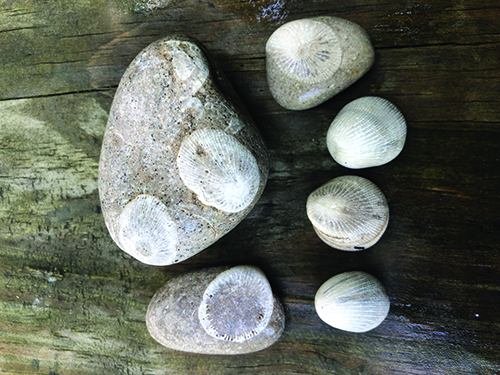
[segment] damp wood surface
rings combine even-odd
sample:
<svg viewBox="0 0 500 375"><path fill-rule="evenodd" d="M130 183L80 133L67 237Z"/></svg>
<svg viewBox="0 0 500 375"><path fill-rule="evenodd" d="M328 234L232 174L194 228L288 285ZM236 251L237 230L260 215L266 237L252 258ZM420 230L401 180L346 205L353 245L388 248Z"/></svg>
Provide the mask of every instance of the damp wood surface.
<svg viewBox="0 0 500 375"><path fill-rule="evenodd" d="M0 374L415 374L500 374L500 47L500 4L495 0L380 1L230 0L123 0L69 1L0 0ZM176 31L198 38L214 56L249 110L271 152L271 172L263 196L245 220L214 245L179 265L163 267L146 266L125 254L111 240L101 214L97 186L97 169L103 134L113 96L123 72L138 52L154 41ZM236 356L207 356L171 351L156 343L147 332L144 315L150 299L159 287L173 276L209 265L252 264L262 268L285 307L286 327L281 339L268 349L252 354ZM273 31L286 21L321 15L337 16L356 22L368 32L376 52L376 64L362 79L321 106L302 112L285 111L272 99L265 78L265 43ZM328 180L348 173L372 180L386 194L391 215L387 232L372 249L354 253L331 249L316 236L304 210L308 194ZM362 170L348 170L336 164L327 151L325 137L330 122L347 102L366 95L382 96L398 106L408 121L408 137L402 153L388 165ZM379 278L386 287L392 307L386 320L373 331L361 334L339 331L324 324L314 312L314 295L321 284L339 272L363 270Z"/></svg>

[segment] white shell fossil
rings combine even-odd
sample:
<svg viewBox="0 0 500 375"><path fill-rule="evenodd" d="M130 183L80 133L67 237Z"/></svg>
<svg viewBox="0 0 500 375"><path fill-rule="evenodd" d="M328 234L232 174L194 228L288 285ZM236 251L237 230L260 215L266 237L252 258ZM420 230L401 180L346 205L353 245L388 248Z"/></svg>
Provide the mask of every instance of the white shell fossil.
<svg viewBox="0 0 500 375"><path fill-rule="evenodd" d="M261 333L268 324L272 314L274 302L270 285L262 271L254 267L244 266L239 266L224 272L217 276L209 285L205 291L198 312L198 316L201 324L205 331L213 337L235 342L243 342Z"/></svg>
<svg viewBox="0 0 500 375"><path fill-rule="evenodd" d="M358 271L346 272L335 276L326 281L318 290L315 297L315 309L320 318L326 323L333 327L343 330L353 332L366 332L380 325L386 317L390 308L390 302L383 286L376 278L364 272Z"/></svg>
<svg viewBox="0 0 500 375"><path fill-rule="evenodd" d="M238 212L248 207L254 200L258 192L260 184L260 174L257 161L250 151L242 145L233 137L221 130L204 128L197 130L184 140L180 148L177 160L180 177L188 188L197 194L199 200L206 205L211 206L227 212Z"/></svg>
<svg viewBox="0 0 500 375"><path fill-rule="evenodd" d="M155 197L143 194L138 196L128 204L125 207L122 213L119 217L119 229L118 238L125 251L129 253L134 253L136 258L141 261L147 263L151 254L156 254L156 258L159 262L166 263L172 263L178 243L178 233L177 226L165 205Z"/></svg>
<svg viewBox="0 0 500 375"><path fill-rule="evenodd" d="M387 202L384 195L377 186L367 179L357 176L342 176L331 180L310 194L306 205L307 215L319 237L327 244L337 249L351 251L363 250L372 246L379 240L387 227L389 218L389 212Z"/></svg>
<svg viewBox="0 0 500 375"><path fill-rule="evenodd" d="M145 48L132 62L124 74L115 95L104 137L99 166L99 191L103 215L111 236L121 249L144 263L155 265L167 265L185 260L209 246L231 230L250 212L262 193L266 182L269 168L268 154L260 134L228 83L209 59L198 42L187 37L177 35L160 40Z"/></svg>
<svg viewBox="0 0 500 375"><path fill-rule="evenodd" d="M172 349L190 352L209 354L242 354L261 350L273 344L280 336L284 328L284 314L281 305L272 292L271 287L265 275L259 268L251 266L237 266L232 268L224 267L208 268L182 275L168 281L153 297L147 310L146 321L151 336L161 344Z"/></svg>
<svg viewBox="0 0 500 375"><path fill-rule="evenodd" d="M300 20L287 23L275 31L267 42L267 48L273 55L277 68L289 77L302 80L306 82L314 83L323 81L339 69L342 61L342 53L336 33L326 24L317 20L310 19L308 20Z"/></svg>
<svg viewBox="0 0 500 375"><path fill-rule="evenodd" d="M317 18L301 19L284 24L273 33L266 44L266 65L268 82L271 93L280 105L288 109L297 110L307 109L318 105L327 100L353 83L369 70L374 61L374 50L366 33L359 25L346 20L334 17L315 17Z"/></svg>
<svg viewBox="0 0 500 375"><path fill-rule="evenodd" d="M395 105L381 97L362 97L349 103L340 111L331 124L327 133L327 147L332 156L340 165L350 168L364 168L377 166L385 164L397 157L402 150L406 139L406 123L404 117Z"/></svg>

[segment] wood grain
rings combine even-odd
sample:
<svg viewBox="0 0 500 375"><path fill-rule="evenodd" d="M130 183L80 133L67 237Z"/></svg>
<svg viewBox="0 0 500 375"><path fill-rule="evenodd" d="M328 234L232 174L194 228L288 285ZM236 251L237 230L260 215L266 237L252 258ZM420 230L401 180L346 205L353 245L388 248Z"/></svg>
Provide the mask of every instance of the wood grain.
<svg viewBox="0 0 500 375"><path fill-rule="evenodd" d="M500 142L500 7L497 1L452 0L388 2L378 0L334 1L274 0L124 0L68 1L2 0L0 10L0 373L11 374L460 374L500 374L500 157L498 149ZM146 266L124 254L111 240L101 215L97 187L97 168L103 133L114 92L124 71L136 54L151 42L173 32L183 32L202 41L217 60L253 116L272 154L272 167L266 191L252 212L237 228L208 249L179 265L164 267ZM167 279L187 271L219 264L255 264L265 271L286 309L286 331L277 343L262 352L240 356L204 356L167 350L150 338L144 320L149 299ZM285 111L271 97L265 79L265 43L272 32L286 21L318 15L337 16L356 22L366 29L376 50L376 64L363 78L328 102L304 112ZM304 212L307 195L329 179L345 174L357 174L371 179L386 194L392 214L387 231L377 245L363 252L349 253L331 249L316 236ZM348 170L338 166L328 154L324 137L331 121L345 103L365 95L383 96L396 104L408 120L408 139L402 154L388 165L364 170ZM344 333L322 323L313 308L316 288L336 273L361 269L381 279L392 301L389 316L377 329L363 334Z"/></svg>

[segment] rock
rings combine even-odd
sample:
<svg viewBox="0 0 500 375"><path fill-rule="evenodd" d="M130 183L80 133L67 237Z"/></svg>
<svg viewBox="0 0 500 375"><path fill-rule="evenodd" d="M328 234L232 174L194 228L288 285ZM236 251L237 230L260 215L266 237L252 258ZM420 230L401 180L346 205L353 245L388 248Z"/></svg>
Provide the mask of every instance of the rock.
<svg viewBox="0 0 500 375"><path fill-rule="evenodd" d="M266 61L268 85L273 96L279 104L285 108L293 110L302 110L311 108L320 104L329 99L352 84L367 72L374 63L374 50L366 33L359 25L346 20L334 17L318 17L293 21L283 25L272 34L266 45Z"/></svg>
<svg viewBox="0 0 500 375"><path fill-rule="evenodd" d="M281 335L284 329L284 314L282 306L272 292L269 283L261 270L252 266L237 266L232 268L226 267L207 268L178 276L168 281L153 297L148 307L146 318L147 327L152 337L161 344L169 348L182 351L206 354L242 354L261 350L273 344Z"/></svg>
<svg viewBox="0 0 500 375"><path fill-rule="evenodd" d="M196 41L184 36L173 36L155 42L144 49L132 62L124 74L115 95L103 141L99 169L99 190L103 215L111 236L120 248L144 263L155 265L168 265L187 259L212 244L236 226L250 211L261 195L267 180L269 164L267 151L261 136L229 84L209 59L201 45Z"/></svg>

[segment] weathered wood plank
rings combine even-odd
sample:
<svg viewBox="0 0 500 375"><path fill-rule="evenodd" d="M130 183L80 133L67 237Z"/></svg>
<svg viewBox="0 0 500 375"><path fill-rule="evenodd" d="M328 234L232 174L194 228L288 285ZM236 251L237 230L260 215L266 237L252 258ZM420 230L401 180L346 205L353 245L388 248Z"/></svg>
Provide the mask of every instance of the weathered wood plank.
<svg viewBox="0 0 500 375"><path fill-rule="evenodd" d="M386 2L371 0L340 2L205 0L148 1L116 0L86 2L74 0L62 4L52 1L8 0L0 5L0 371L9 374L329 374L494 374L500 372L500 281L499 144L500 32L498 3L492 0L482 1ZM168 268L142 265L119 250L109 236L100 212L97 188L97 167L102 137L114 91L125 68L142 48L171 32L184 32L201 40L213 54L251 112L270 149L272 160L270 178L262 199L242 223L213 246L185 262ZM259 353L234 357L203 356L166 350L149 337L143 318L151 296L166 280L180 273L210 265L252 263L263 268L285 306L287 318L285 334L275 345ZM282 22L314 15L335 15L357 22L368 31L376 50L376 64L362 79L330 101L314 109L297 113L281 109L270 96L265 77L265 41ZM314 233L304 211L308 194L327 180L343 174L359 174L372 180L386 193L392 214L388 229L376 247L351 254L327 248ZM408 139L402 154L388 165L356 172L337 166L326 150L325 133L334 116L347 102L364 95L380 95L394 102L408 118ZM327 327L314 312L313 301L317 288L332 275L349 270L365 270L382 280L391 298L391 312L381 327L364 334L352 334Z"/></svg>

